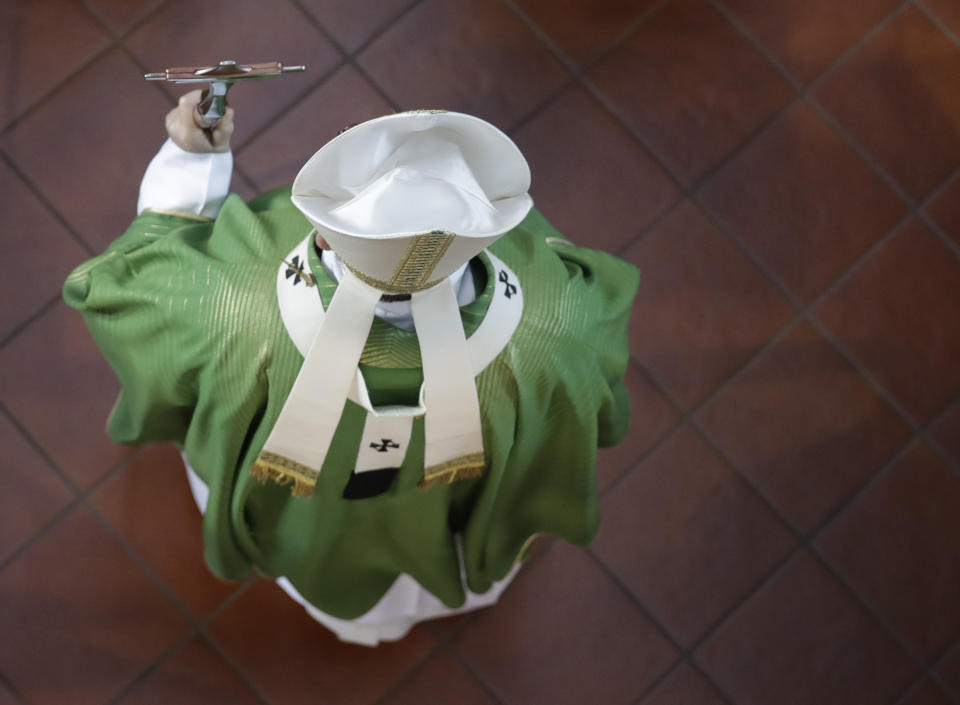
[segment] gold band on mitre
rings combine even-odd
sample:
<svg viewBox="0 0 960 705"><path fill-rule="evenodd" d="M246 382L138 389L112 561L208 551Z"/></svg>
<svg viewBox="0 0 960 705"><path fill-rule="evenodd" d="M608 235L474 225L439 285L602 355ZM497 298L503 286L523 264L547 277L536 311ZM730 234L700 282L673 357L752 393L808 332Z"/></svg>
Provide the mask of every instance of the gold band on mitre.
<svg viewBox="0 0 960 705"><path fill-rule="evenodd" d="M452 233L441 230L434 230L427 233L415 235L397 264L389 280L381 280L364 273L341 257L340 261L362 281L383 291L388 294L409 294L431 288L440 280L429 280L430 276L456 236Z"/></svg>

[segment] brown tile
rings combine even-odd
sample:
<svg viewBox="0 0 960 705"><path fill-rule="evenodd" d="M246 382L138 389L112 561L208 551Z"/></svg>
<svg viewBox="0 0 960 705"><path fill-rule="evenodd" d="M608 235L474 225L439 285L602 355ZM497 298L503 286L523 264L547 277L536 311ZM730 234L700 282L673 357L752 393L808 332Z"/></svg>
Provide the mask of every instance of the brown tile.
<svg viewBox="0 0 960 705"><path fill-rule="evenodd" d="M486 610L457 637L454 645L506 705L603 703L607 705L626 705L635 701L675 659L675 650L584 550L557 541L548 552L523 571L496 606Z"/></svg>
<svg viewBox="0 0 960 705"><path fill-rule="evenodd" d="M109 39L76 0L48 0L44 2L32 2L28 0L7 0L0 4L0 54L4 57L3 70L0 74L0 125L4 125L54 88L82 63L108 44Z"/></svg>
<svg viewBox="0 0 960 705"><path fill-rule="evenodd" d="M393 112L392 108L356 69L347 64L343 66L290 112L279 119L238 153L237 163L261 190L291 184L299 171L312 154L338 134L342 128Z"/></svg>
<svg viewBox="0 0 960 705"><path fill-rule="evenodd" d="M955 402L952 408L938 420L932 429L933 438L940 446L950 454L954 462L960 463L960 403Z"/></svg>
<svg viewBox="0 0 960 705"><path fill-rule="evenodd" d="M250 200L261 193L260 189L254 187L250 182L240 171L236 166L237 162L235 160L235 165L230 186L230 192L239 194L246 202Z"/></svg>
<svg viewBox="0 0 960 705"><path fill-rule="evenodd" d="M170 107L157 91L142 80L140 69L118 49L109 52L79 74L5 137L4 146L16 163L66 220L98 251L123 232L135 215L140 178L148 163L165 138L162 127L164 116ZM122 103L122 109L107 108Z"/></svg>
<svg viewBox="0 0 960 705"><path fill-rule="evenodd" d="M703 0L676 0L659 12L590 74L599 89L612 100L627 122L638 131L685 185L691 185L719 163L741 142L757 130L791 95L790 88L729 24Z"/></svg>
<svg viewBox="0 0 960 705"><path fill-rule="evenodd" d="M907 697L898 702L904 705L950 705L955 701L947 697L946 694L929 679L924 679Z"/></svg>
<svg viewBox="0 0 960 705"><path fill-rule="evenodd" d="M953 691L954 696L960 695L960 642L957 642L945 655L937 666L936 670L944 685Z"/></svg>
<svg viewBox="0 0 960 705"><path fill-rule="evenodd" d="M565 236L582 245L614 252L619 251L635 238L644 227L681 195L676 185L647 153L611 115L580 87L573 87L513 135L530 165L532 176L531 193L536 205Z"/></svg>
<svg viewBox="0 0 960 705"><path fill-rule="evenodd" d="M122 32L160 6L166 0L85 0L88 6L95 12L116 32Z"/></svg>
<svg viewBox="0 0 960 705"><path fill-rule="evenodd" d="M960 328L948 322L960 320L960 300L956 295L956 286L960 276L960 261L920 223L913 220L880 248L835 292L817 308L816 315L880 384L891 393L920 424L929 420L960 392Z"/></svg>
<svg viewBox="0 0 960 705"><path fill-rule="evenodd" d="M640 705L721 705L725 702L712 685L700 674L688 665L684 664L671 673L651 694L641 701Z"/></svg>
<svg viewBox="0 0 960 705"><path fill-rule="evenodd" d="M0 313L0 339L4 338L17 326L57 295L68 272L88 256L60 223L12 170L0 160L0 230L4 235L4 254L0 267L0 298L4 303Z"/></svg>
<svg viewBox="0 0 960 705"><path fill-rule="evenodd" d="M390 685L424 657L435 642L426 627L417 627L401 641L383 643L374 649L340 642L331 632L311 619L303 609L270 581L260 579L214 620L207 630L272 705L314 704L320 701L349 705L353 703L369 703L387 691Z"/></svg>
<svg viewBox="0 0 960 705"><path fill-rule="evenodd" d="M425 703L468 705L495 705L496 703L477 681L465 670L449 652L441 650L436 653L425 665L421 667L393 693L384 701L382 705L421 705Z"/></svg>
<svg viewBox="0 0 960 705"><path fill-rule="evenodd" d="M685 202L626 252L624 257L638 266L644 276L634 306L630 328L630 348L636 360L652 373L685 408L693 408L756 353L792 317L793 309L768 281L705 217L695 205Z"/></svg>
<svg viewBox="0 0 960 705"><path fill-rule="evenodd" d="M935 17L945 24L950 31L955 35L960 36L960 7L952 0L923 0L919 4L934 14Z"/></svg>
<svg viewBox="0 0 960 705"><path fill-rule="evenodd" d="M960 132L956 128L960 115L960 93L954 90L955 77L960 74L960 51L918 10L908 5L906 10L879 32L817 90L817 97L855 139L866 148L912 198L920 201L960 165Z"/></svg>
<svg viewBox="0 0 960 705"><path fill-rule="evenodd" d="M62 471L82 488L88 487L119 461L131 453L133 448L113 444L106 435L105 422L120 388L114 375L96 347L80 315L58 303L0 351L0 398L11 412Z"/></svg>
<svg viewBox="0 0 960 705"><path fill-rule="evenodd" d="M281 61L289 65L305 64L307 72L236 86L229 93L229 102L236 110L234 143L241 144L283 114L285 106L292 103L341 60L339 52L294 4L287 2L262 3L257 0L207 0L200 4L186 0L171 0L146 24L126 39L127 46L152 71L160 71L169 66L206 65L219 59L234 59L242 62ZM170 84L164 86L172 97L185 93L192 87Z"/></svg>
<svg viewBox="0 0 960 705"><path fill-rule="evenodd" d="M653 386L635 363L629 362L624 380L630 399L630 424L625 438L619 445L612 448L601 448L598 453L597 466L597 477L598 491L603 492L619 477L630 468L680 421L680 415Z"/></svg>
<svg viewBox="0 0 960 705"><path fill-rule="evenodd" d="M698 416L710 437L732 462L801 530L810 531L910 439L910 430L847 362L805 321L763 355L717 396Z"/></svg>
<svg viewBox="0 0 960 705"><path fill-rule="evenodd" d="M190 625L134 563L117 541L82 507L69 516L0 573L0 592L4 597L0 615L0 632L17 638L0 640L0 670L27 701L37 705L100 705L119 693L131 681L186 632Z"/></svg>
<svg viewBox="0 0 960 705"><path fill-rule="evenodd" d="M956 242L960 245L960 176L954 176L947 186L942 190L926 208L927 214Z"/></svg>
<svg viewBox="0 0 960 705"><path fill-rule="evenodd" d="M217 607L238 585L214 578L203 561L202 517L191 495L180 455L173 445L157 444L148 447L91 497L91 502L118 531L150 568L195 615L202 617Z"/></svg>
<svg viewBox="0 0 960 705"><path fill-rule="evenodd" d="M654 4L654 0L541 0L518 0L518 4L524 11L568 56L581 65L587 64L596 58L627 30Z"/></svg>
<svg viewBox="0 0 960 705"><path fill-rule="evenodd" d="M782 0L772 3L761 0L725 0L725 4L754 36L802 83L809 82L821 73L845 51L897 5L897 0L862 0L839 3L832 0Z"/></svg>
<svg viewBox="0 0 960 705"><path fill-rule="evenodd" d="M909 684L917 667L886 633L817 562L804 552L794 559L743 608L729 619L696 653L695 658L736 705L765 705L781 702L786 692L794 705L840 705L887 702Z"/></svg>
<svg viewBox="0 0 960 705"><path fill-rule="evenodd" d="M408 7L416 0L301 0L302 4L345 50L352 53L358 49Z"/></svg>
<svg viewBox="0 0 960 705"><path fill-rule="evenodd" d="M816 543L830 562L858 593L910 643L929 659L939 654L960 634L960 605L955 587L960 583L960 480L924 444L918 444L895 466L870 487L863 496L821 534Z"/></svg>
<svg viewBox="0 0 960 705"><path fill-rule="evenodd" d="M478 612L475 611L467 613L449 616L429 621L430 626L438 638L449 640L470 622L478 616Z"/></svg>
<svg viewBox="0 0 960 705"><path fill-rule="evenodd" d="M0 563L28 539L32 537L75 499L74 495L28 443L17 428L4 415L0 415L0 445L4 450L3 470L0 474Z"/></svg>
<svg viewBox="0 0 960 705"><path fill-rule="evenodd" d="M12 693L0 681L0 705L21 705L21 701L16 699Z"/></svg>
<svg viewBox="0 0 960 705"><path fill-rule="evenodd" d="M256 705L263 702L238 677L210 647L205 641L198 637L188 643L119 700L117 705Z"/></svg>
<svg viewBox="0 0 960 705"><path fill-rule="evenodd" d="M593 549L682 645L691 645L782 559L795 543L793 537L727 465L694 431L685 425L614 490L601 504L602 525Z"/></svg>
<svg viewBox="0 0 960 705"><path fill-rule="evenodd" d="M567 79L567 74L527 28L503 5L476 0L451 3L440 0L425 0L404 16L357 57L359 62L403 109L442 108L478 115L506 131Z"/></svg>
<svg viewBox="0 0 960 705"><path fill-rule="evenodd" d="M906 212L905 206L830 128L804 103L798 103L753 141L718 173L703 190L701 200L729 225L737 237L799 298L809 302L900 220Z"/></svg>

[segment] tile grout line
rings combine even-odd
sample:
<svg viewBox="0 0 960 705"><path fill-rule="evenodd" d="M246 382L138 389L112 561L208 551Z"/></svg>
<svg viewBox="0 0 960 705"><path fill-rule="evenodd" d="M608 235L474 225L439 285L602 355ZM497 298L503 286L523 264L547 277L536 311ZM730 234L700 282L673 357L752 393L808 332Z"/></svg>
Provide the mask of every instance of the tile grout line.
<svg viewBox="0 0 960 705"><path fill-rule="evenodd" d="M599 556L595 552L590 545L583 549L601 570L617 587L647 621L657 628L662 638L669 642L675 653L675 662L639 693L634 698L634 702L643 701L681 664L685 663L701 671L693 658L694 652L710 633L712 629L708 629L688 647L683 645L644 601L632 591L621 576ZM789 558L793 553L792 549L781 562L775 562L768 572L761 576L755 589L764 584L769 575L776 572ZM729 700L724 691L705 673L705 677L716 690ZM726 614L736 608L740 603L736 600L733 605L723 612L718 620L724 619ZM753 590L749 590L743 600L752 595Z"/></svg>
<svg viewBox="0 0 960 705"><path fill-rule="evenodd" d="M672 433L672 432L665 434L664 438L668 437L673 434ZM752 140L753 138L754 137L750 137L744 142L748 142ZM643 372L649 376L649 373L644 369ZM414 4L409 7L414 7L412 6L418 4L416 3L412 3ZM727 160L726 160L720 164L725 164ZM681 421L679 425L677 426L682 425L683 422ZM628 472L623 474L629 474L630 471L626 471ZM683 199L681 199L678 203L682 202ZM342 64L338 65L340 66L344 65ZM249 141L246 143L249 144ZM639 464L640 464L640 462L636 463ZM372 80L371 83L373 83ZM311 91L313 90L312 88ZM308 93L310 92L309 90ZM788 326L790 325L789 323Z"/></svg>
<svg viewBox="0 0 960 705"><path fill-rule="evenodd" d="M139 29L150 21L165 7L169 0L163 0L154 8L148 11L140 18L119 34L110 27L97 12L90 9L85 0L79 0L78 4L87 14L107 34L107 41L106 45L89 56L77 63L74 68L58 82L46 92L24 108L5 124L0 125L0 138L6 137L12 131L22 122L59 92L77 76L118 45L118 38L125 38Z"/></svg>
<svg viewBox="0 0 960 705"><path fill-rule="evenodd" d="M826 567L826 560L815 551L813 542L826 528L838 518L886 474L918 443L924 443L922 434L930 427L936 424L960 398L947 406L941 413L916 430L901 449L895 453L806 534L794 526L793 522L768 500L759 489L721 449L717 447L695 418L723 388L727 386L779 339L787 335L785 327L744 367L723 383L694 409L684 415L680 425L689 424L738 476L773 514L792 532L802 540L795 553L805 548ZM859 605L882 624L894 637L896 643L903 645L904 641L856 592L836 575L832 568L829 573L845 587ZM669 391L652 374L648 376L659 392L673 405L682 409ZM924 656L907 644L906 652L918 660L928 674L932 671ZM760 582L756 589L744 598L744 605L772 579L772 575ZM729 615L710 626L701 642L720 627ZM617 486L629 475L637 471L639 464L626 472L616 482ZM605 493L613 489L613 484Z"/></svg>
<svg viewBox="0 0 960 705"><path fill-rule="evenodd" d="M934 195L940 193L956 174L956 170L922 199L916 200L905 191L899 184L845 128L820 103L814 94L822 85L880 32L916 3L911 0L904 0L853 43L817 76L805 85L797 81L792 75L742 23L735 14L723 5L723 0L707 0L736 30L772 68L794 87L798 95L817 115L907 207L909 212L927 225L941 241L960 259L960 246L933 224L922 209L933 200ZM941 29L940 23L933 22Z"/></svg>
<svg viewBox="0 0 960 705"><path fill-rule="evenodd" d="M683 413L683 408L668 390L638 361L633 359L643 370L659 392L684 415L680 423L668 436L672 436L683 424L689 424L753 492L768 509L793 533L801 539L801 543L777 566L781 567L804 548L823 565L834 579L841 583L857 604L885 628L897 644L923 668L923 675L935 676L925 658L904 641L857 593L830 568L814 549L813 542L819 533L858 499L871 486L892 467L918 442L923 442L918 432L913 434L900 451L896 453L856 489L831 513L807 534L797 529L792 522L761 493L759 489L713 442L694 418L704 408L727 386L738 377L777 342L788 334L788 330L799 322L799 316L783 328L744 365L688 413ZM775 575L776 569L760 581L742 600L707 629L700 641L690 648L690 659L694 651L714 633L739 609L751 601ZM619 485L643 463L639 463L621 475L605 492L604 496ZM930 427L939 420L939 415L926 424ZM712 678L707 677L708 681L715 687L719 688ZM896 231L896 226L887 237Z"/></svg>
<svg viewBox="0 0 960 705"><path fill-rule="evenodd" d="M399 676L391 682L383 692L372 701L371 705L386 705L393 696L401 690L403 686L411 681L418 672L422 671L426 664L433 658L435 654L442 650L443 646L438 637L434 643L418 661L412 665Z"/></svg>
<svg viewBox="0 0 960 705"><path fill-rule="evenodd" d="M925 673L921 673L918 678L906 687L901 693L894 697L888 702L892 705L907 705L911 700L920 690L924 682L929 676ZM934 685L934 687L940 694L946 696L951 702L957 702L956 698L953 697L952 692L948 689L938 680L930 678L930 682Z"/></svg>
<svg viewBox="0 0 960 705"><path fill-rule="evenodd" d="M40 456L46 466L64 484L66 488L73 496L65 507L35 533L17 547L7 556L0 561L0 573L4 570L50 532L63 519L73 512L82 504L81 499L82 490L67 478L66 476L47 454L1 399L0 401L0 415L5 416L18 432L22 440L36 453ZM105 474L104 478L114 476L142 451L138 450L116 462ZM91 493L103 484L99 479L86 492Z"/></svg>
<svg viewBox="0 0 960 705"><path fill-rule="evenodd" d="M304 103L318 90L325 84L340 70L348 64L347 60L341 58L315 80L302 92L296 96L278 112L276 116L262 126L251 133L242 144L231 150L236 157L240 156L249 146L274 126L278 120L295 110ZM259 185L244 174L247 179L259 189ZM235 168L239 169L235 163Z"/></svg>
<svg viewBox="0 0 960 705"><path fill-rule="evenodd" d="M173 642L152 662L125 684L118 693L108 701L111 705L126 695L133 687L151 674L192 638L201 632L203 626L148 567L117 531L87 500L87 495L104 483L99 481L85 492L72 482L1 401L0 410L17 429L23 438L41 457L48 466L74 494L74 500L50 522L19 547L7 558L0 562L0 574L44 537L65 518L84 507L94 517L141 571L186 618L188 629L181 637ZM138 450L117 464L108 474L114 474L142 451ZM232 594L223 603L230 602ZM219 613L219 609L209 616Z"/></svg>
<svg viewBox="0 0 960 705"><path fill-rule="evenodd" d="M88 256L93 256L94 250L74 228L71 224L49 200L25 173L8 153L5 148L0 148L0 161L7 166L27 189L67 232Z"/></svg>
<svg viewBox="0 0 960 705"><path fill-rule="evenodd" d="M941 655L933 665L934 670L939 669L947 658L954 649L960 649L960 633L956 638L946 647ZM960 692L951 686L940 681L939 684L956 702L960 702Z"/></svg>
<svg viewBox="0 0 960 705"><path fill-rule="evenodd" d="M61 295L57 293L21 322L15 325L7 334L4 338L0 339L0 351L1 351L34 323L55 307L61 300Z"/></svg>
<svg viewBox="0 0 960 705"><path fill-rule="evenodd" d="M181 614L187 623L187 636L173 643L176 647L165 650L161 658L163 661L182 646L186 639L202 630L203 624L153 571L143 558L131 547L118 531L90 502L88 493L79 488L50 457L37 441L0 400L0 410L20 432L23 438L59 477L75 495L76 499L71 505L71 511L64 514L64 518L82 508L89 512L101 527L120 547L127 556L140 570L154 586ZM6 570L13 562L24 554L26 550L21 547L14 556L0 564L0 572ZM60 520L45 527L43 533L47 534ZM152 671L158 662L150 664L147 670ZM29 543L33 546L39 538L35 536ZM141 680L140 675L133 680Z"/></svg>
<svg viewBox="0 0 960 705"><path fill-rule="evenodd" d="M321 35L331 43L340 54L343 59L343 64L349 65L361 75L381 98L396 111L400 111L400 106L386 90L381 87L357 60L357 56L365 51L368 47L391 29L404 17L410 13L418 6L422 4L423 0L413 0L405 7L386 22L360 45L356 50L350 52L339 42L334 34L327 30L315 15L303 6L301 0L290 0L300 11Z"/></svg>
<svg viewBox="0 0 960 705"><path fill-rule="evenodd" d="M263 705L271 705L270 701L255 682L251 679L243 668L230 656L221 647L204 629L200 629L199 636L204 642L223 662L238 679L244 685L253 693L255 698Z"/></svg>
<svg viewBox="0 0 960 705"><path fill-rule="evenodd" d="M960 39L951 28L946 25L936 14L926 6L925 0L912 0L912 4L923 14L945 35L948 40L960 49Z"/></svg>
<svg viewBox="0 0 960 705"><path fill-rule="evenodd" d="M28 705L26 700L14 686L9 678L5 676L1 671L0 674L0 688L5 688L13 698L17 705Z"/></svg>
<svg viewBox="0 0 960 705"><path fill-rule="evenodd" d="M271 705L247 677L209 636L205 631L205 626L223 611L249 587L250 580L244 580L216 608L203 617L196 617L196 623L181 639L173 643L152 662L145 667L115 695L105 705L118 705L140 684L147 680L175 655L194 639L200 639L223 660L225 664L243 684L251 690L262 705Z"/></svg>
<svg viewBox="0 0 960 705"><path fill-rule="evenodd" d="M506 701L502 698L495 688L473 665L466 656L461 653L454 642L473 623L481 616L483 610L475 610L459 615L460 623L447 634L441 634L431 621L428 625L441 646L449 652L468 673L486 692L498 705L506 705ZM547 545L540 550L530 551L518 574L528 572L535 563L540 562L559 538L555 536L543 536Z"/></svg>
<svg viewBox="0 0 960 705"><path fill-rule="evenodd" d="M814 316L813 311L847 280L887 241L912 218L918 217L926 221L923 211L949 184L960 171L956 171L922 200L916 203L881 169L870 158L842 129L807 93L844 63L876 34L909 6L909 0L904 0L843 53L812 82L807 89L799 87L800 95L817 113L881 180L889 186L908 208L908 213L885 235L869 247L818 295L802 308L795 303L800 312L841 354L867 381L871 388L890 404L912 431L917 432L918 424L902 407L891 394L880 385L859 361L837 342ZM796 85L788 73L718 0L709 0L728 20L783 77ZM736 233L704 203L698 192L693 198L725 236L736 244L742 245ZM744 246L739 246L740 251L749 258L767 278L776 283L778 279ZM938 453L949 466L960 472L953 461ZM960 248L950 241L949 248L960 256ZM788 300L795 302L793 295L785 287L780 290L788 295ZM705 184L702 180L694 189L699 192ZM752 141L757 134L747 140Z"/></svg>
<svg viewBox="0 0 960 705"><path fill-rule="evenodd" d="M628 134L663 172L664 176L675 186L681 195L675 203L667 206L628 243L628 247L642 237L654 222L659 222L664 214L683 201L685 190L683 184L671 169L666 168L664 161L652 148L612 107L589 80L587 74L610 57L648 22L673 0L658 0L646 8L611 42L601 49L591 58L580 65L568 56L530 16L512 0L500 0L508 9L513 12L546 49L571 75L557 90L546 97L543 102L521 117L507 132L512 133L521 129L558 100L563 93L574 87L584 90Z"/></svg>
<svg viewBox="0 0 960 705"><path fill-rule="evenodd" d="M921 669L921 678L927 676L939 683L939 678L923 654L916 650L843 579L815 547L815 541L824 529L851 506L871 487L892 469L920 440L916 437L911 438L903 447L878 469L833 512L829 514L816 526L806 533L799 530L774 506L769 502L759 490L720 449L715 446L711 438L703 432L695 420L690 418L690 425L767 507L800 541L778 564L736 603L707 628L699 640L683 653L695 664L695 652L738 612L745 608L775 577L797 555L805 551L810 554L833 579L841 585L857 605L887 631L888 635ZM717 683L706 673L702 673L715 688L722 692ZM622 583L622 588L640 605L639 599ZM598 561L603 564L603 560L591 552ZM933 660L940 660L946 651ZM635 467L624 475L635 472ZM604 564L615 576L613 569ZM662 393L669 395L665 388Z"/></svg>
<svg viewBox="0 0 960 705"><path fill-rule="evenodd" d="M496 705L506 705L507 701L479 672L467 658L456 649L453 645L448 643L444 647L447 651L470 676L477 682Z"/></svg>

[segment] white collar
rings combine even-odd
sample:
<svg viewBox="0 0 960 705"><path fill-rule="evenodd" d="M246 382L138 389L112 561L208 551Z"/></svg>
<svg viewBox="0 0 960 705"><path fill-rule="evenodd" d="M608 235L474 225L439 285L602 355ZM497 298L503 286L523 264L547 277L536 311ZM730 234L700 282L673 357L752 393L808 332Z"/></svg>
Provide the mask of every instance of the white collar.
<svg viewBox="0 0 960 705"><path fill-rule="evenodd" d="M407 331L414 331L410 299L399 301L379 302L375 309L375 315L390 324ZM457 296L457 303L461 308L475 301L476 293L472 273L469 268L469 263L465 263L449 277ZM345 267L334 251L326 248L322 253L321 261L325 269L335 281L340 282L344 275Z"/></svg>
<svg viewBox="0 0 960 705"><path fill-rule="evenodd" d="M309 266L309 248L313 246L312 232L280 263L277 273L277 292L278 304L286 332L301 354L306 356L325 315L322 299L314 286L308 285L313 274ZM507 265L486 249L484 253L492 265L490 286L494 286L496 290L483 321L466 342L470 368L475 376L488 366L505 347L519 324L523 308L523 291L519 279ZM358 370L347 398L364 407L369 412L378 413L371 401L362 373ZM461 275L460 292L464 287L465 275ZM471 276L469 290L475 294ZM291 264L296 265L297 270L291 274Z"/></svg>

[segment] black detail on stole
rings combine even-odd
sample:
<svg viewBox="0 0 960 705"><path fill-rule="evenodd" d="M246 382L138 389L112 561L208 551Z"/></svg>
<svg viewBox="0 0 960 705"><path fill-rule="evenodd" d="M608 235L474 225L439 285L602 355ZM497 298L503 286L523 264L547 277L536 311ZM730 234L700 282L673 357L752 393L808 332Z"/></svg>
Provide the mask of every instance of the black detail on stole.
<svg viewBox="0 0 960 705"><path fill-rule="evenodd" d="M388 491L399 472L399 467L370 470L360 473L355 472L351 474L350 478L343 492L343 498L351 500L372 498Z"/></svg>
<svg viewBox="0 0 960 705"><path fill-rule="evenodd" d="M509 278L505 270L500 270L498 280L505 284L504 294L509 300L517 291L517 286L510 282Z"/></svg>
<svg viewBox="0 0 960 705"><path fill-rule="evenodd" d="M314 281L312 275L305 271L306 261L301 262L299 255L295 255L291 262L283 261L288 267L285 272L285 277L288 281L292 277L294 277L292 284L295 286L300 283L301 279L305 281L308 287L313 286Z"/></svg>
<svg viewBox="0 0 960 705"><path fill-rule="evenodd" d="M396 449L400 447L397 443L390 439L383 438L380 443L372 442L370 443L370 447L374 448L379 452L387 452L391 449Z"/></svg>

